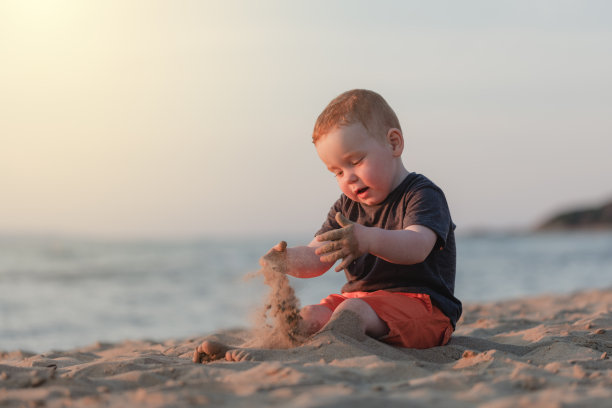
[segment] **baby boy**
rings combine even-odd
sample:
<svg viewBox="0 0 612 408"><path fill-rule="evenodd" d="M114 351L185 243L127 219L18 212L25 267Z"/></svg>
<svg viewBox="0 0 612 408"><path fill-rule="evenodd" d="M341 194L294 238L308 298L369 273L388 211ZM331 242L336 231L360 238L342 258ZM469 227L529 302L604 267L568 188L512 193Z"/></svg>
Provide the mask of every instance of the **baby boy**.
<svg viewBox="0 0 612 408"><path fill-rule="evenodd" d="M461 303L454 295L456 260L454 226L443 191L424 176L406 170L401 157L404 147L403 135L396 114L380 95L368 90L356 89L344 93L333 99L317 118L312 137L317 153L324 164L335 176L342 194L332 207L322 226L308 245L288 248L282 241L259 260L262 265L298 278L312 278L324 274L338 261L335 272L344 271L347 281L339 294L331 294L318 304L302 307L301 331L306 335L311 335L343 319L351 318L351 333L370 336L393 346L415 348L427 348L447 344L462 310ZM194 353L211 359L224 357L228 360L240 360L247 355L241 349L233 349L217 343L203 342Z"/></svg>

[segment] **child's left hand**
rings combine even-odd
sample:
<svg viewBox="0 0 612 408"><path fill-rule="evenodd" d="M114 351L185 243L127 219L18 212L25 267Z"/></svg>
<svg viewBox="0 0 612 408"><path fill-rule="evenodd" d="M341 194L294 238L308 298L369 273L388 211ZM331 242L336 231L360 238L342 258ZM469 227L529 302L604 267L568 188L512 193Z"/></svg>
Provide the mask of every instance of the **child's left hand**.
<svg viewBox="0 0 612 408"><path fill-rule="evenodd" d="M360 256L367 252L366 240L364 238L366 227L351 221L346 218L341 214L337 213L335 218L342 228L326 232L316 237L318 241L331 241L315 249L315 254L319 255L321 262L334 262L342 258L342 262L335 268L336 273L343 270L352 262Z"/></svg>
<svg viewBox="0 0 612 408"><path fill-rule="evenodd" d="M287 273L287 244L285 241L281 241L271 249L263 256L259 260L260 265L264 268L270 268L280 273Z"/></svg>

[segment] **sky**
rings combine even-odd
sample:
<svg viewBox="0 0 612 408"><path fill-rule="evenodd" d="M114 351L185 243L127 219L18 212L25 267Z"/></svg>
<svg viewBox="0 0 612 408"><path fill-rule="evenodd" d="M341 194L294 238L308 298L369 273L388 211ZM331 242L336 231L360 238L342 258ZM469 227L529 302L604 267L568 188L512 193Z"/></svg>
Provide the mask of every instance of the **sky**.
<svg viewBox="0 0 612 408"><path fill-rule="evenodd" d="M612 198L612 2L602 1L254 1L54 1L4 0L0 6L0 233L63 234L120 237L189 237L229 235L277 235L316 232L340 192L333 176L320 162L310 138L315 119L332 98L351 88L368 88L380 93L397 112L405 137L404 163L408 170L425 174L444 190L458 231L531 228L555 212L576 206L600 204Z"/></svg>

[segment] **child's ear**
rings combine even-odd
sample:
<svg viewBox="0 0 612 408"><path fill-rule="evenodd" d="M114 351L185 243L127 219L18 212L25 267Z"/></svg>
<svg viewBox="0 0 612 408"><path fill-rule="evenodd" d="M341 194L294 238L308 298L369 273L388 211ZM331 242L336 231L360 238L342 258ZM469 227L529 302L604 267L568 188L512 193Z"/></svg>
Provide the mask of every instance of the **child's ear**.
<svg viewBox="0 0 612 408"><path fill-rule="evenodd" d="M402 154L404 146L404 142L403 137L401 130L394 128L390 128L387 134L387 141L392 150L393 157L398 157Z"/></svg>

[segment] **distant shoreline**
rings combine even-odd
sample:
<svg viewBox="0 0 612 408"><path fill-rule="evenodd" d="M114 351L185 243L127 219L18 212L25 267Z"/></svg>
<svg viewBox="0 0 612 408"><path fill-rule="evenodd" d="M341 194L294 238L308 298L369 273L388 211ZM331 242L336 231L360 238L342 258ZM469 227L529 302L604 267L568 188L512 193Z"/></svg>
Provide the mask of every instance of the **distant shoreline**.
<svg viewBox="0 0 612 408"><path fill-rule="evenodd" d="M594 207L587 207L577 208L562 212L554 215L544 222L535 228L535 231L571 231L575 230L586 231L612 231L612 200L600 206Z"/></svg>

